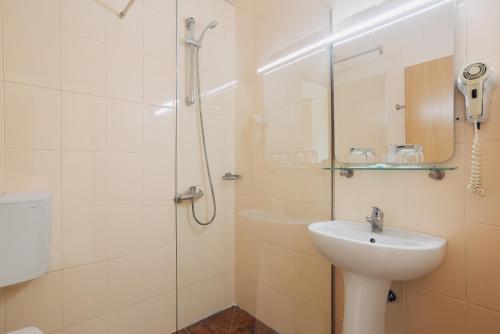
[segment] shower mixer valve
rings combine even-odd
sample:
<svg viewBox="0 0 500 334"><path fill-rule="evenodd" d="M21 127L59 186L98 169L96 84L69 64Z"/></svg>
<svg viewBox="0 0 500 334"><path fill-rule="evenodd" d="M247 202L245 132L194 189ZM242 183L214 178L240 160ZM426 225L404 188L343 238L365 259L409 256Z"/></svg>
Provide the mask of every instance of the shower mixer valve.
<svg viewBox="0 0 500 334"><path fill-rule="evenodd" d="M199 187L195 185L196 186L190 186L188 190L186 192L182 193L177 193L175 196L174 201L177 203L181 203L186 200L190 200L193 201L200 198L204 196L204 194L202 190L197 188Z"/></svg>

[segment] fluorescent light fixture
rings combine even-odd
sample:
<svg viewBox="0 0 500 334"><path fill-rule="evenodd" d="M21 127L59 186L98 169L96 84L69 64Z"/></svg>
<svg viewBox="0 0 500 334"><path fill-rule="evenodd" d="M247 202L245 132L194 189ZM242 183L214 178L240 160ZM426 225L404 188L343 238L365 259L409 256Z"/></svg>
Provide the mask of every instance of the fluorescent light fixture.
<svg viewBox="0 0 500 334"><path fill-rule="evenodd" d="M413 0L406 4L362 22L351 27L338 32L286 55L259 68L256 73L264 74L287 66L301 60L316 54L318 49L326 47L330 45L337 46L395 24L433 9L454 1L455 0Z"/></svg>

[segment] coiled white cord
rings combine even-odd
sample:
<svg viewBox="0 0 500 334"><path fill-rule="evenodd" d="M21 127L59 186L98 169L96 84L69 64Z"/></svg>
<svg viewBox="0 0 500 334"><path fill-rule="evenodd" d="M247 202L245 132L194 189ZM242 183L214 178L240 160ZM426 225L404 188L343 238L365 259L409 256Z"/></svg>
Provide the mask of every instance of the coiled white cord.
<svg viewBox="0 0 500 334"><path fill-rule="evenodd" d="M481 155L482 151L482 147L479 141L479 130L478 123L477 119L474 119L474 135L472 147L472 154L470 176L469 183L467 189L473 193L480 196L485 196L485 190L483 186L482 167L482 157Z"/></svg>

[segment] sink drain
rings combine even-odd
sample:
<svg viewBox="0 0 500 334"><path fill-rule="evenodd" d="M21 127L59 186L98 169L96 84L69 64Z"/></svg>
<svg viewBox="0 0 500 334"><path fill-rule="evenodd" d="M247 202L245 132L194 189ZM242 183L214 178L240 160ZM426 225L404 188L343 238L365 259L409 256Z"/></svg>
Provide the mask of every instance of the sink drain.
<svg viewBox="0 0 500 334"><path fill-rule="evenodd" d="M374 238L370 238L370 243L374 243L372 244L376 243L376 240Z"/></svg>

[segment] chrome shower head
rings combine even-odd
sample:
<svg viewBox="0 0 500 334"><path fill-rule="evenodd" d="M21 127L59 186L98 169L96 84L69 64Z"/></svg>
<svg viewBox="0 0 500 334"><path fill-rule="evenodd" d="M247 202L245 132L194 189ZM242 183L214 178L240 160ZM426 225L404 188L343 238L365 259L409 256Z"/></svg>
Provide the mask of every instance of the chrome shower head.
<svg viewBox="0 0 500 334"><path fill-rule="evenodd" d="M199 41L199 47L201 47L204 37L207 31L214 28L218 25L218 22L216 21L211 21L203 31L200 36Z"/></svg>

